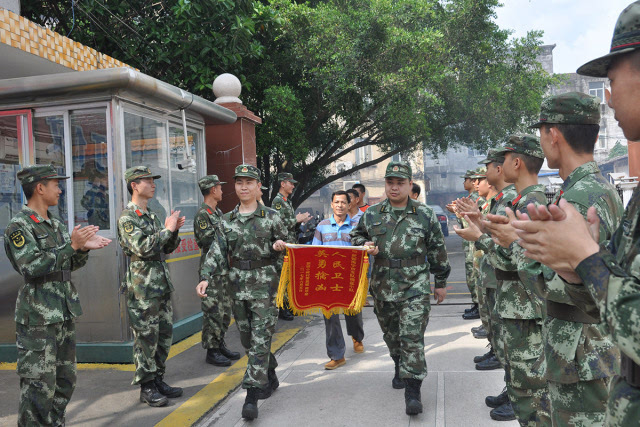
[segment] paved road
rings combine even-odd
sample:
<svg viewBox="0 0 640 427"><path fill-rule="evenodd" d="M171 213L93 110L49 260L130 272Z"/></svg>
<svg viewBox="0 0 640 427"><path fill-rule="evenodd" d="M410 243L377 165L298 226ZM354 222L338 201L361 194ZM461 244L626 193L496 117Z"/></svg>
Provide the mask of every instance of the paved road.
<svg viewBox="0 0 640 427"><path fill-rule="evenodd" d="M356 355L348 345L346 365L334 371L325 371L322 366L328 361L324 344L324 326L320 315L295 318L293 322L279 322L274 344L280 366L277 371L281 381L280 389L269 399L261 402L259 419L245 424L239 414L246 393L238 388L246 365L246 356L227 369L204 364L204 352L196 335L173 346L166 376L168 383L185 388L184 395L163 408L151 408L139 402L139 388L130 385L133 369L131 365L80 365L77 388L68 409L67 425L112 426L180 426L193 424L223 426L249 425L272 426L360 426L413 425L460 426L517 425L513 423L497 423L490 420L483 398L488 394L498 394L502 388L503 371L483 372L475 371L472 361L473 356L484 353L486 341L473 340L468 328L479 325L479 321L463 321L460 313L471 303L464 280L464 259L459 238L454 235L445 239L453 270L450 279L449 294L444 304L433 306L425 340L427 361L430 372L422 387L425 414L411 418L404 414L403 392L391 388L390 383L393 373L393 362L389 357L372 308L364 308L365 330L365 353ZM18 399L18 380L14 365L0 363L0 425L15 425ZM227 339L230 348L241 349L236 328L232 324Z"/></svg>

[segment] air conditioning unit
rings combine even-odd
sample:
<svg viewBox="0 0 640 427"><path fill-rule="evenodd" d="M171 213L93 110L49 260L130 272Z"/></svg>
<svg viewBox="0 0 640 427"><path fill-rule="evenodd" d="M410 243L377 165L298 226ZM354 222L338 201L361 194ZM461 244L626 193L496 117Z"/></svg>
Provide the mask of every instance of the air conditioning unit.
<svg viewBox="0 0 640 427"><path fill-rule="evenodd" d="M338 173L340 173L350 169L353 167L353 163L349 162L339 162L337 163L336 164L336 169Z"/></svg>

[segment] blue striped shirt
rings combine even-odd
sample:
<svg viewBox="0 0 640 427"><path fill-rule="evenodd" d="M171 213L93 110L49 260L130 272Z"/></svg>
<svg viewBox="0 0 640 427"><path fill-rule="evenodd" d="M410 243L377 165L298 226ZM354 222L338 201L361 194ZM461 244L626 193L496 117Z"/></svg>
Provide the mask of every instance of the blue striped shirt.
<svg viewBox="0 0 640 427"><path fill-rule="evenodd" d="M317 225L313 240L311 244L314 245L351 246L351 238L349 233L357 223L352 221L348 214L347 215L344 223L340 227L336 222L333 213L329 218L322 221Z"/></svg>

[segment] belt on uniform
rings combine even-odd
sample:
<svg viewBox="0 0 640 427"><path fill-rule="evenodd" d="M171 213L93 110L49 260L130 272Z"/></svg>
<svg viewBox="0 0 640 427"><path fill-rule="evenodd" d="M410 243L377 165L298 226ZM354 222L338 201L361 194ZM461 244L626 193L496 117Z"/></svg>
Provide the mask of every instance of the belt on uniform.
<svg viewBox="0 0 640 427"><path fill-rule="evenodd" d="M71 270L63 270L51 272L43 276L28 278L26 280L27 283L33 285L41 285L48 282L65 282L71 280Z"/></svg>
<svg viewBox="0 0 640 427"><path fill-rule="evenodd" d="M232 268L236 268L242 270L252 270L266 266L273 265L274 261L271 259L249 260L241 260L232 258L230 263Z"/></svg>
<svg viewBox="0 0 640 427"><path fill-rule="evenodd" d="M425 264L425 257L418 257L406 259L392 259L379 257L375 257L375 265L391 268L395 268L412 267L420 265Z"/></svg>
<svg viewBox="0 0 640 427"><path fill-rule="evenodd" d="M495 268L496 279L499 280L520 280L519 276L517 271L507 271Z"/></svg>
<svg viewBox="0 0 640 427"><path fill-rule="evenodd" d="M166 254L157 254L153 256L147 257L141 257L137 255L133 254L135 255L131 255L131 261L165 261L166 259Z"/></svg>
<svg viewBox="0 0 640 427"><path fill-rule="evenodd" d="M576 323L595 324L600 323L600 319L589 315L578 308L579 307L547 300L547 315L558 319Z"/></svg>
<svg viewBox="0 0 640 427"><path fill-rule="evenodd" d="M629 357L623 352L621 352L621 363L620 367L621 371L621 375L625 380L628 384L636 388L640 388L640 365L637 364Z"/></svg>

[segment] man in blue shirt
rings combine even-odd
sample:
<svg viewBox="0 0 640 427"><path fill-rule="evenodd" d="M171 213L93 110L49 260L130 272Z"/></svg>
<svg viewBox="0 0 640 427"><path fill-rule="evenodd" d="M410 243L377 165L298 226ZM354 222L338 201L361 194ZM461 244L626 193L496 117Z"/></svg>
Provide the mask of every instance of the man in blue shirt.
<svg viewBox="0 0 640 427"><path fill-rule="evenodd" d="M351 201L349 194L345 191L340 190L333 193L331 205L333 213L329 218L320 222L316 229L312 245L351 246L350 232L356 224L347 213ZM332 370L344 365L346 361L344 356L346 347L338 313L328 318L324 318L326 330L326 339L327 353L331 360L325 365L325 369ZM344 315L347 327L347 333L353 338L354 352L359 353L365 352L362 342L364 335L362 313L355 315Z"/></svg>

